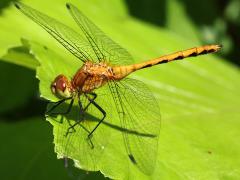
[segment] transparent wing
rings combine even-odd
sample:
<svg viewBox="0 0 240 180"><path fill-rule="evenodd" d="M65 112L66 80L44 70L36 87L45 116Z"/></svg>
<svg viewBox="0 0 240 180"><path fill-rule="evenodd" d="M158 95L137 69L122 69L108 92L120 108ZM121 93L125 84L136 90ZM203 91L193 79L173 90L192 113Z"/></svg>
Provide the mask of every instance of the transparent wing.
<svg viewBox="0 0 240 180"><path fill-rule="evenodd" d="M89 106L88 110L84 112L84 116L84 120L77 124L71 131L66 137L66 134L70 126L69 123L72 125L76 123L83 115L80 111L77 101L79 100L75 99L75 104L72 108L70 113L65 115L60 115L55 118L53 117L48 117L48 120L53 124L54 130L54 136L55 150L57 153L59 158L68 158L74 160L76 166L80 167L81 169L85 169L95 171L99 170L99 164L101 164L101 159L103 155L105 149L108 143L108 139L109 133L105 132L103 128L99 128L94 134L91 139L91 141L87 138L90 131L94 128L99 121L99 118L102 114L97 111L93 106ZM66 103L56 109L56 112L65 112L69 105ZM81 96L81 102L83 107L86 107L89 102L84 96Z"/></svg>
<svg viewBox="0 0 240 180"><path fill-rule="evenodd" d="M141 171L147 174L151 174L154 169L155 165L158 147L158 137L160 129L160 116L159 107L157 102L152 94L146 85L140 81L127 78L119 82L112 82L109 86L110 90L115 102L116 108L120 118L122 127L129 130L129 132L124 132L123 134L125 146L130 159Z"/></svg>
<svg viewBox="0 0 240 180"><path fill-rule="evenodd" d="M83 121L76 126L75 127L76 132L74 132L65 137L65 135L69 127L68 120L73 124L78 120L81 115L79 108L76 103L70 114L64 116L65 118L60 125L55 121L50 121L54 126L54 132L55 136L54 140L55 144L55 149L60 157L67 157L74 160L77 165L83 169L94 170L98 170L101 165L101 160L107 157L104 150L108 149L109 143L117 137L118 132L122 133L126 151L132 163L136 165L140 170L146 174L151 174L154 170L158 148L158 139L160 127L160 116L158 104L145 84L139 81L131 79L125 79L119 82L111 82L107 85L96 90L97 96L95 102L105 110L107 114L106 118L93 134L92 141L94 148L92 148L87 138L90 131L92 131L103 115L96 107L91 104L85 112L86 114ZM83 107L86 107L89 102L84 96L80 96ZM55 111L58 112L65 112L69 104L64 104L67 106ZM120 162L126 162L126 160Z"/></svg>
<svg viewBox="0 0 240 180"><path fill-rule="evenodd" d="M119 65L132 64L133 60L131 56L128 52L128 51L123 48L107 36L93 23L77 9L74 5L70 4L67 4L67 8L69 9L70 13L73 17L76 22L79 26L86 37L91 46L94 51L95 55L94 59L98 59L96 60L101 61L109 62L113 65Z"/></svg>
<svg viewBox="0 0 240 180"><path fill-rule="evenodd" d="M50 34L68 50L75 56L84 62L87 60L91 60L91 53L93 53L88 50L91 49L91 48L88 42L79 34L72 29L67 26L48 16L30 7L19 2L16 2L15 5L19 10L43 28Z"/></svg>

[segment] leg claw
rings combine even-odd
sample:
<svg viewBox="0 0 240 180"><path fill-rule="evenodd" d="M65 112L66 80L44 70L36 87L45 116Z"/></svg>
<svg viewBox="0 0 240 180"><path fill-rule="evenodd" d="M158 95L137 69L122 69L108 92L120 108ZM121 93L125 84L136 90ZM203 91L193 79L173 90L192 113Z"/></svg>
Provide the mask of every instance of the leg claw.
<svg viewBox="0 0 240 180"><path fill-rule="evenodd" d="M87 140L92 150L93 148L94 150L94 144L93 146L92 139L93 135L91 133L89 136L88 134Z"/></svg>

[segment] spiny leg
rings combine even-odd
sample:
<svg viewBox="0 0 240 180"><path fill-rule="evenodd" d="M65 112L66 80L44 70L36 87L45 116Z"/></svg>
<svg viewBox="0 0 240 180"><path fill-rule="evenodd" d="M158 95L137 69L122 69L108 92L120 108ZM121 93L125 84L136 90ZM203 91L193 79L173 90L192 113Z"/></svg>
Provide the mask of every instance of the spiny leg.
<svg viewBox="0 0 240 180"><path fill-rule="evenodd" d="M73 133L69 131L72 130L75 132L77 131L74 128L75 126L79 124L87 133L88 131L88 139L90 142L92 148L94 148L94 146L91 139L91 136L93 133L102 122L105 118L106 116L106 112L94 101L97 97L97 94L93 93L90 94L94 96L93 97L92 100L90 97L85 94L85 96L89 101L89 102L84 109L80 100L80 97L78 101L80 110L80 112L81 116L82 114L81 119L80 119L74 124L69 127L65 136L66 136L70 133ZM84 120L84 115L86 114L84 114L87 109L90 105L91 104L93 104L96 108L102 112L103 116L103 117L99 122L94 128L91 132L79 123Z"/></svg>
<svg viewBox="0 0 240 180"><path fill-rule="evenodd" d="M81 118L81 119L78 120L75 124L71 125L70 126L68 129L67 134L66 132L66 137L69 133L73 133L69 131L72 130L75 132L77 131L73 128L77 125L80 125L86 132L90 134L91 132L82 125L79 123L84 120L84 115L86 114L84 114L89 106L92 102L93 101L96 99L97 95L98 94L93 93L89 93L94 96L93 97L90 102L89 98L90 99L88 96L87 100L88 98L89 102L86 106L86 107L83 108L82 104L79 97L78 102L80 110ZM92 142L90 138L90 144L93 149L94 146Z"/></svg>
<svg viewBox="0 0 240 180"><path fill-rule="evenodd" d="M82 104L80 100L80 98L78 98L78 103L80 111L80 116L81 116L79 120L76 121L73 125L69 124L71 126L69 126L65 136L66 136L70 133L75 132L77 131L75 130L74 127L81 122L84 118L84 113L83 109L84 111Z"/></svg>
<svg viewBox="0 0 240 180"><path fill-rule="evenodd" d="M87 106L83 108L82 104L80 100L80 99L79 97L78 102L80 110L80 115L82 115L80 119L81 120L76 121L76 123L75 123L68 128L69 129L68 132L68 133L72 133L70 132L69 132L72 128L73 130L75 126L79 124L83 119L84 121L84 115L86 114L84 114L87 109L91 103L91 101L88 101L90 102L86 105ZM97 96L95 93L91 93L91 95L93 95L92 101L93 100L95 100ZM88 132L89 133L91 132L89 131L83 126L82 126L84 130Z"/></svg>
<svg viewBox="0 0 240 180"><path fill-rule="evenodd" d="M93 104L103 115L103 117L102 118L94 128L88 135L88 139L91 139L91 137L93 133L103 121L105 119L106 115L106 112L102 109L104 108L102 108L94 101L95 99L94 100L89 98L87 95L88 94L84 94L87 99L89 100L90 104Z"/></svg>
<svg viewBox="0 0 240 180"><path fill-rule="evenodd" d="M50 113L50 116L59 115L65 115L69 113L71 111L73 103L74 103L74 99L72 98L66 98L68 99L63 99L55 103L55 104L51 109L46 112L47 113L51 112L52 111L59 106L64 102L67 100L72 99L66 111L64 112L56 112ZM67 119L68 124L71 126L70 121ZM63 121L63 119L61 119L60 122L61 124Z"/></svg>
<svg viewBox="0 0 240 180"><path fill-rule="evenodd" d="M94 96L93 97L90 102L90 100L86 107L84 108L84 112L86 111L90 104L93 103L91 101L94 101L97 98L97 94L94 93L88 93ZM88 98L90 98L88 97ZM89 100L89 99L88 100Z"/></svg>
<svg viewBox="0 0 240 180"><path fill-rule="evenodd" d="M68 114L70 111L72 107L72 105L74 101L74 100L72 97L70 98L63 99L59 101L54 103L54 105L45 113L47 114L51 112L56 108L67 100L72 99L70 104L66 112L56 112L49 114L51 115L62 114L60 115Z"/></svg>
<svg viewBox="0 0 240 180"><path fill-rule="evenodd" d="M97 98L97 94L93 93L89 93L94 96L93 97L91 100L90 102L89 100L89 102L85 108L84 109L84 113L86 111L90 104L92 104L92 100L93 101ZM88 139L90 143L92 150L94 147L94 145L91 139L91 137L90 139L88 135ZM84 127L84 128L88 133L88 134L92 133Z"/></svg>

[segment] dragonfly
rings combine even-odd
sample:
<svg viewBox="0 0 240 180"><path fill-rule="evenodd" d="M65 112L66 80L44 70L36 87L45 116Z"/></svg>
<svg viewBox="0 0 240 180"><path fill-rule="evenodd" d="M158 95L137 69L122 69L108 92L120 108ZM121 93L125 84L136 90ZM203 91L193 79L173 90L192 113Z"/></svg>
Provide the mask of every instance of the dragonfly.
<svg viewBox="0 0 240 180"><path fill-rule="evenodd" d="M185 58L216 52L221 49L221 45L215 44L196 47L166 55L140 63L134 63L132 57L127 50L123 48L106 35L74 5L67 3L66 6L72 17L80 29L80 34L68 26L22 3L18 2L14 4L19 10L43 28L79 60L83 63L74 76L70 79L65 75L61 74L56 77L50 85L51 91L59 100L52 107L48 112L50 112L66 101L71 101L64 112L58 112L58 114L66 115L70 112L75 101L77 100L81 117L72 124L70 122L65 136L75 131L76 126L81 125L84 121L89 108L93 106L98 110L101 116L91 129L86 129L87 133L87 139L91 141L99 127L105 121L112 121L108 118L111 112L107 111L98 100L97 90L107 86L108 92L103 98L111 98L114 103L110 110L116 112L120 126L128 131L122 131L124 146L129 159L139 170L148 175L153 173L157 157L158 141L161 117L158 103L153 94L145 84L138 80L128 77L131 74L136 71L176 60L181 60ZM90 143L92 147L94 150L94 143ZM81 98L85 98L84 104Z"/></svg>

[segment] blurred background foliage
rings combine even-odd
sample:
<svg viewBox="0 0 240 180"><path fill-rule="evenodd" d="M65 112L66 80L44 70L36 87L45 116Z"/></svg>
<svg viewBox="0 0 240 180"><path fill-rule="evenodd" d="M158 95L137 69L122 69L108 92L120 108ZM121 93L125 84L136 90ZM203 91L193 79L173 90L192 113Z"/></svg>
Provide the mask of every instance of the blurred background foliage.
<svg viewBox="0 0 240 180"><path fill-rule="evenodd" d="M1 179L48 179L52 178L65 179L69 178L78 179L88 178L89 179L102 178L102 175L94 173L89 174L85 172L80 174L73 169L64 168L64 162L57 160L53 150L52 137L52 128L45 122L44 113L47 102L40 98L38 87L38 81L35 77L35 71L29 68L22 67L2 61L0 61L0 80L1 84L0 89L0 132L1 146L0 150L1 168ZM221 0L203 0L199 1L185 0L174 1L168 0L125 0L129 12L132 16L145 22L159 26L171 31L179 33L183 36L197 39L202 44L216 43L224 44L224 48L220 55L238 67L240 64L239 58L240 54L240 0L231 0L227 1ZM12 0L0 0L0 16L3 16L2 11L12 5ZM190 33L182 28L178 28L183 26L188 23L193 23L195 29L192 29ZM183 9L186 14L188 19L178 19L179 9ZM174 5L169 6L170 2Z"/></svg>
<svg viewBox="0 0 240 180"><path fill-rule="evenodd" d="M193 22L199 33L197 35L200 40L202 44L209 44L217 42L224 45L224 48L222 52L222 56L230 61L235 64L240 65L239 56L240 58L240 0L208 0L195 1L189 0L178 0L180 8L184 8L184 11L189 19L189 21ZM173 12L168 8L170 3L174 3L169 0L152 0L148 1L144 0L126 0L129 10L130 14L140 19L159 26L165 27L178 32L179 34L179 30L178 28L183 22L175 17L177 22L171 23L171 17L168 15ZM177 16L178 11L176 5L176 13L171 16Z"/></svg>

